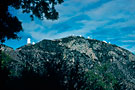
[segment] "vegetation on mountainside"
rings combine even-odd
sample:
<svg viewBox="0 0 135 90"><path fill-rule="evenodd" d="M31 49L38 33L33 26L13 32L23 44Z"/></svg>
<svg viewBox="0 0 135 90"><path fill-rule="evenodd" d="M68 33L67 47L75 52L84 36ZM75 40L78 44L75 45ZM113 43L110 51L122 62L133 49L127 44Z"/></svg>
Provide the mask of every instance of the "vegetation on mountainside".
<svg viewBox="0 0 135 90"><path fill-rule="evenodd" d="M38 70L36 73L33 69L29 64L23 69L22 74L20 77L8 77L10 73L9 72L6 67L9 63L11 59L9 56L4 53L2 53L1 67L4 72L2 70L1 75L3 75L0 77L2 80L3 76L5 81L6 82L8 81L8 83L3 83L5 84L2 86L5 86L4 89L7 88L5 89L23 90L21 89L30 90L28 89L37 90L47 89L51 90L55 89L64 90L116 90L120 87L116 86L118 85L118 83L115 77L111 72L109 74L107 71L109 64L104 64L100 66L96 64L92 69L87 71L88 72L83 72L83 68L80 67L80 62L76 61L70 68L68 71L65 66L64 68L62 64L66 64L65 62L61 62L58 64L57 64L53 62L47 63L45 68L47 69L41 74L38 73ZM82 72L80 71L81 69L82 71ZM6 74L5 72L6 69Z"/></svg>
<svg viewBox="0 0 135 90"><path fill-rule="evenodd" d="M114 75L110 72L107 72L109 65L110 64L102 64L104 65L99 66L101 65L96 65L93 69L89 70L85 75L85 80L86 80L85 84L86 84L83 90L119 90L120 88L118 84L118 82Z"/></svg>
<svg viewBox="0 0 135 90"><path fill-rule="evenodd" d="M1 90L5 89L6 85L6 83L9 79L8 74L9 76L10 72L7 68L8 62L12 59L10 57L3 52L0 54L0 90Z"/></svg>
<svg viewBox="0 0 135 90"><path fill-rule="evenodd" d="M4 69L12 59L11 58L11 57L3 52L2 51L1 58L1 68Z"/></svg>

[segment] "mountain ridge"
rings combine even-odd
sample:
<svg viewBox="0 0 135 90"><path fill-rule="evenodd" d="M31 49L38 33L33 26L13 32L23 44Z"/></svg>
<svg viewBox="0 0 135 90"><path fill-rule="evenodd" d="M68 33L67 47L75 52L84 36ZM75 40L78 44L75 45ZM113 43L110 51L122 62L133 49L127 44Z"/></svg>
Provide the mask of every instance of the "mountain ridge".
<svg viewBox="0 0 135 90"><path fill-rule="evenodd" d="M47 40L45 39L39 42L34 45L26 45L16 49L16 50L11 49L6 46L2 50L6 53L13 58L14 62L7 67L11 68L13 71L16 67L15 75L19 77L21 70L27 66L27 64L31 66L33 70L34 71L41 74L46 70L45 65L47 65L47 63L56 65L57 67L52 67L55 68L57 72L62 71L67 74L67 76L64 77L68 77L68 71L70 72L70 68L75 65L77 64L79 68L81 68L82 69L77 72L82 72L82 71L86 72L91 69L95 67L95 65L102 66L103 64L107 64L110 66L109 67L106 72L109 72L113 74L121 84L121 86L124 90L124 88L132 90L135 89L135 70L134 72L135 66L135 55L129 51L118 46L103 42L98 40L90 39L85 39L84 37L75 36L71 36L63 38L54 40ZM60 68L57 68L59 65L60 63Z"/></svg>

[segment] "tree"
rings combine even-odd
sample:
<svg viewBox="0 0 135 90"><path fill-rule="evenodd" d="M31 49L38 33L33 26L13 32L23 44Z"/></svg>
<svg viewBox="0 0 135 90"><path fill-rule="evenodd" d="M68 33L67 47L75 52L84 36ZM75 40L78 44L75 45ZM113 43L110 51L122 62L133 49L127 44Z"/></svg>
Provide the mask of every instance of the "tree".
<svg viewBox="0 0 135 90"><path fill-rule="evenodd" d="M11 60L10 56L6 55L3 51L1 55L0 53L0 58L1 56L0 61L0 90L5 90L6 88L6 83L9 79L8 74L9 76L10 72L7 67L7 65L10 61Z"/></svg>
<svg viewBox="0 0 135 90"><path fill-rule="evenodd" d="M86 73L84 77L84 80L86 80L85 82L85 86L81 87L84 89L82 90L119 90L120 88L117 80L114 75L110 72L107 71L109 67L110 64L108 63L106 63L100 66L96 65L95 66L95 67L87 72Z"/></svg>
<svg viewBox="0 0 135 90"><path fill-rule="evenodd" d="M60 4L64 1L62 0L0 0L0 42L4 42L7 39L16 39L18 38L17 33L23 30L21 23L16 16L12 16L8 11L9 6L14 7L16 9L21 9L23 13L30 13L30 17L31 17L33 21L35 15L37 17L42 20L44 19L44 18L53 20L58 19L58 13L55 8L55 5Z"/></svg>

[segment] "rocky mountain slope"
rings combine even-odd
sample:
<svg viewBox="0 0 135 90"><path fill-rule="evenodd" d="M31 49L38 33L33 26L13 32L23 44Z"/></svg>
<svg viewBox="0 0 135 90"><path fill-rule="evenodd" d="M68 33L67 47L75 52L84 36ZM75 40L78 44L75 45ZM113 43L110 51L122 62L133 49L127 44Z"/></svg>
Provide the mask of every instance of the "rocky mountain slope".
<svg viewBox="0 0 135 90"><path fill-rule="evenodd" d="M68 78L69 74L70 71L71 73L71 69L74 65L75 68L77 66L79 74L80 73L87 72L92 69L96 66L98 66L102 67L104 64L109 65L106 70L106 72L112 73L119 82L121 89L134 90L135 88L135 55L127 50L124 49L115 45L110 44L100 41L93 39L86 39L83 37L74 36L70 36L65 38L54 40L42 40L41 42L37 43L34 45L26 45L14 50L12 48L2 45L2 51L3 51L10 56L13 60L8 66L14 73L15 77L21 75L21 71L28 65L31 66L33 71L42 75L42 73L50 69L47 69L51 67L52 67L54 71L58 73L62 73L62 76L65 81L63 81L63 83L67 84L66 78ZM93 72L98 73L97 69ZM76 86L75 82L74 84L74 88ZM55 67L53 66L51 65L55 65ZM47 72L51 72L53 71L49 71Z"/></svg>

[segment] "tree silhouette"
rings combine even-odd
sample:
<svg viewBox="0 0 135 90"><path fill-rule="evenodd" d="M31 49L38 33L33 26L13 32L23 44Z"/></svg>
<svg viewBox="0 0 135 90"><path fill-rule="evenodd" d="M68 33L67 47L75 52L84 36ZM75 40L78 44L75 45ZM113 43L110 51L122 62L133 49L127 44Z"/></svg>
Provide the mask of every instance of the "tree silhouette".
<svg viewBox="0 0 135 90"><path fill-rule="evenodd" d="M62 0L0 0L0 42L4 42L7 39L16 39L18 38L17 33L23 30L21 23L16 16L12 16L8 11L9 6L14 7L16 9L21 9L23 13L29 13L31 18L32 18L33 21L35 15L37 17L42 20L44 19L44 18L53 20L58 19L58 13L55 8L55 5L60 4L64 1Z"/></svg>
<svg viewBox="0 0 135 90"><path fill-rule="evenodd" d="M8 62L12 59L10 57L3 52L0 54L0 90L5 90L6 88L6 83L9 79L8 74L9 76L10 72L7 68L7 66Z"/></svg>

